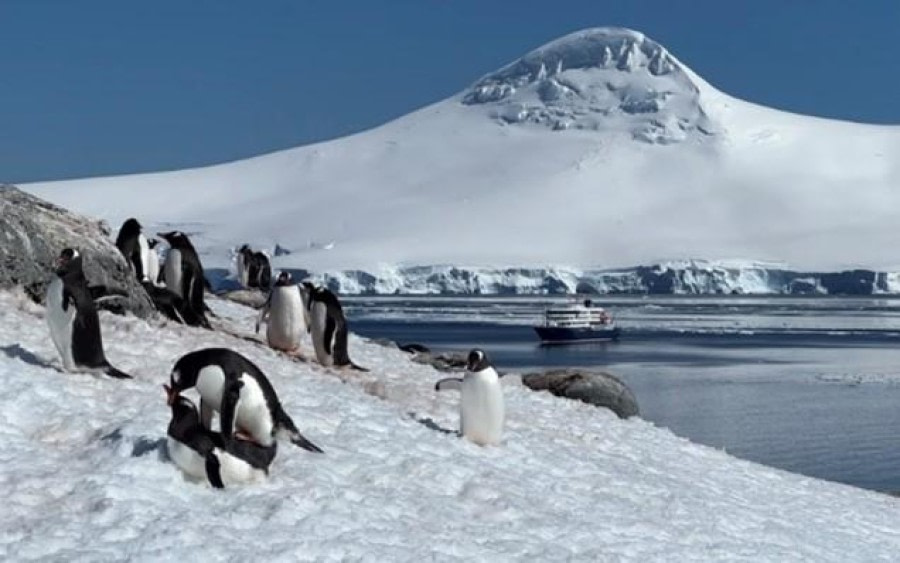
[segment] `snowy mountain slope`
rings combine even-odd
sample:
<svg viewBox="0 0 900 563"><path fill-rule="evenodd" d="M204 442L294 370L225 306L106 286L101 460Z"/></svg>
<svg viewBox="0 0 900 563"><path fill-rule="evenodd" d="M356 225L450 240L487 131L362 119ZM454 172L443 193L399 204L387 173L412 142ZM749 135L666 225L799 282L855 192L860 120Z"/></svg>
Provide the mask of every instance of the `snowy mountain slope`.
<svg viewBox="0 0 900 563"><path fill-rule="evenodd" d="M601 27L567 35L478 80L462 93L371 130L349 137L210 167L181 171L28 185L26 189L61 205L118 223L134 215L152 228L176 226L194 233L207 267L227 266L230 249L244 242L271 250L277 244L293 252L274 261L276 266L331 272L448 264L478 267L622 267L693 256L714 260L740 258L785 262L795 269L823 271L860 266L881 269L898 264L891 251L900 243L893 216L900 203L900 127L864 125L789 114L738 100L716 90L658 44L635 31Z"/></svg>
<svg viewBox="0 0 900 563"><path fill-rule="evenodd" d="M503 446L485 449L413 421L410 413L449 429L457 424L457 396L432 392L440 373L409 361L402 353L353 337L351 352L373 372L348 375L347 385L325 369L287 360L258 345L223 333L100 314L110 359L137 377L127 382L56 372L57 360L43 323L43 309L20 295L0 291L0 480L4 493L4 510L0 515L0 557L7 559L147 560L177 557L240 560L252 559L473 560L722 560L830 561L891 559L900 546L900 528L894 525L896 498L765 468L683 440L640 419L622 421L607 411L525 390L513 375L503 379L509 420ZM288 445L281 448L268 483L222 491L185 481L160 448L168 418L161 385L179 354L209 345L234 347L258 363L270 377L302 431L327 451L318 457ZM247 331L253 312L231 303L212 301L233 332Z"/></svg>

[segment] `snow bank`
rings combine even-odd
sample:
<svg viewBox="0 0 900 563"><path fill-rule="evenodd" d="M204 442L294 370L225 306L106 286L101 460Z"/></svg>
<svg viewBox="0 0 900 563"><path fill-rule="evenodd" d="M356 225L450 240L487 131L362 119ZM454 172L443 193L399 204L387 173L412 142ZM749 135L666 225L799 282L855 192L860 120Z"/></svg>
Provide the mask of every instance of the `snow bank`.
<svg viewBox="0 0 900 563"><path fill-rule="evenodd" d="M431 368L410 362L403 353L353 337L350 350L356 361L373 369L369 374L345 374L289 360L249 340L217 332L100 313L109 359L137 377L129 382L61 372L42 319L44 310L20 295L0 291L0 469L4 509L0 514L0 555L3 559L114 560L190 559L447 560L801 560L831 561L892 559L900 547L900 528L886 524L896 520L896 498L795 475L735 459L722 452L695 445L639 419L619 420L612 412L526 390L513 375L503 379L509 421L502 447L482 448L430 427L453 429L457 423L457 396L431 391L440 375ZM221 491L186 481L160 448L169 416L160 385L177 357L190 350L211 345L231 347L253 359L267 373L302 432L326 450L325 456L313 456L289 445L281 448L267 484ZM211 304L232 333L251 327L252 310L214 299Z"/></svg>

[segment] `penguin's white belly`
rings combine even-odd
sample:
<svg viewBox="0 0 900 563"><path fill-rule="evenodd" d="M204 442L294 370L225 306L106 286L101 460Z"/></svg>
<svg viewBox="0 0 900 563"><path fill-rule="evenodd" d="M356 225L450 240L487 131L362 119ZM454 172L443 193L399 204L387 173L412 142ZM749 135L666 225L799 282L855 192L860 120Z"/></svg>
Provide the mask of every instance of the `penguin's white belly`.
<svg viewBox="0 0 900 563"><path fill-rule="evenodd" d="M273 289L267 328L267 341L272 348L288 351L295 350L300 344L301 336L306 330L302 300L299 292L295 286L280 286Z"/></svg>
<svg viewBox="0 0 900 563"><path fill-rule="evenodd" d="M252 376L244 374L240 378L243 383L235 409L236 414L235 425L235 431L239 429L250 435L258 443L267 447L274 442L273 431L274 422L261 388ZM225 377L221 368L217 366L208 366L201 369L198 374L196 388L204 402L217 411L221 413L221 407Z"/></svg>
<svg viewBox="0 0 900 563"><path fill-rule="evenodd" d="M325 336L324 335L327 317L327 307L324 303L318 302L313 302L309 312L310 331L314 349L317 360L320 364L327 367L333 364L332 355L326 351ZM327 346L333 351L332 347L334 335L332 334L331 338L332 342Z"/></svg>
<svg viewBox="0 0 900 563"><path fill-rule="evenodd" d="M156 286L159 278L159 257L155 250L148 248L148 257L146 263L145 273L150 282Z"/></svg>
<svg viewBox="0 0 900 563"><path fill-rule="evenodd" d="M175 465L179 467L184 473L193 478L198 479L206 479L205 459L197 452L188 446L169 436L167 438L167 450L169 457Z"/></svg>
<svg viewBox="0 0 900 563"><path fill-rule="evenodd" d="M46 317L52 339L62 360L64 367L68 370L72 370L75 366L72 349L72 337L73 323L77 312L74 304L69 304L68 310L63 311L64 299L63 295L64 285L60 278L54 277L48 287L46 298Z"/></svg>
<svg viewBox="0 0 900 563"><path fill-rule="evenodd" d="M181 251L171 248L167 254L164 269L165 282L168 289L183 299L184 297L182 290L182 282L183 276Z"/></svg>
<svg viewBox="0 0 900 563"><path fill-rule="evenodd" d="M138 281L153 280L150 276L150 249L146 238L141 232L138 236L138 244L139 248L143 279Z"/></svg>
<svg viewBox="0 0 900 563"><path fill-rule="evenodd" d="M245 461L217 447L214 452L219 462L219 474L224 485L230 485L255 482L260 481L266 478L266 472L251 465ZM208 480L205 458L193 449L169 436L167 440L167 449L169 457L183 472L193 479Z"/></svg>
<svg viewBox="0 0 900 563"><path fill-rule="evenodd" d="M505 408L501 384L495 370L489 368L479 372L466 374L461 387L461 399L460 414L461 432L468 439L480 445L490 445L499 444L502 436L505 412Z"/></svg>

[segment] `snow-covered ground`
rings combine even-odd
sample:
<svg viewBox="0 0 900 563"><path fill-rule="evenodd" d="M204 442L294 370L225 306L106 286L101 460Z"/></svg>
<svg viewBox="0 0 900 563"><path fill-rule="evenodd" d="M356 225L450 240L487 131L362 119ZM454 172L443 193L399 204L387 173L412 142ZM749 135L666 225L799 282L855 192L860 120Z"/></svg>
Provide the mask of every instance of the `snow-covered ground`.
<svg viewBox="0 0 900 563"><path fill-rule="evenodd" d="M105 219L116 229L126 217L136 216L151 230L179 228L191 233L207 267L226 267L231 249L245 242L272 251L277 245L292 252L274 259L275 268L301 268L318 273L358 270L377 279L383 270L444 264L474 268L609 269L694 257L715 260L739 258L783 262L796 271L834 271L860 267L881 271L899 271L893 250L900 245L894 210L900 207L900 127L867 125L796 115L743 102L715 89L664 48L636 31L599 27L562 37L479 79L458 94L372 130L344 138L219 165L189 170L29 185L25 189L68 208Z"/></svg>
<svg viewBox="0 0 900 563"><path fill-rule="evenodd" d="M132 382L57 372L58 361L43 320L43 308L14 293L0 292L0 479L4 506L0 516L0 558L7 560L150 560L184 558L194 560L543 560L662 560L833 561L892 560L900 548L896 498L765 468L681 439L640 419L618 420L611 412L525 390L514 375L504 378L508 421L503 445L484 449L414 420L428 420L445 429L457 425L457 395L433 393L433 383L443 374L409 361L403 353L352 337L351 356L372 372L344 374L288 360L245 338L228 334L249 332L253 311L231 303L212 300L223 330L215 332L100 313L109 359L137 377ZM219 491L184 480L160 447L169 418L161 386L179 355L205 346L229 346L253 359L269 376L302 432L327 452L319 457L288 445L281 448L268 483Z"/></svg>

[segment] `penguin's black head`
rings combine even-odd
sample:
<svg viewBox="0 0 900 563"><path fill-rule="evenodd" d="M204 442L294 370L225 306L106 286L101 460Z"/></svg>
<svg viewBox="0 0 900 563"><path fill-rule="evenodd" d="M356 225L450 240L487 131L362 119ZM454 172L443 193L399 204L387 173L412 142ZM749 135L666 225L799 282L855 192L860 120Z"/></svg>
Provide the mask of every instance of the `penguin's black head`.
<svg viewBox="0 0 900 563"><path fill-rule="evenodd" d="M163 385L167 394L167 402L171 407L180 397L180 393L195 386L197 381L198 371L193 365L193 356L188 354L177 361L171 372L169 385Z"/></svg>
<svg viewBox="0 0 900 563"><path fill-rule="evenodd" d="M79 253L76 249L66 248L62 250L55 263L55 271L57 275L63 276L74 271L80 270L82 266L81 257Z"/></svg>
<svg viewBox="0 0 900 563"><path fill-rule="evenodd" d="M467 360L467 371L478 372L491 367L491 363L485 352L480 349L474 349L470 351Z"/></svg>
<svg viewBox="0 0 900 563"><path fill-rule="evenodd" d="M302 287L310 294L314 294L316 290L316 286L311 282L307 280L301 282Z"/></svg>
<svg viewBox="0 0 900 563"><path fill-rule="evenodd" d="M279 274L275 284L277 286L286 286L291 285L292 281L292 275L288 272L284 271Z"/></svg>
<svg viewBox="0 0 900 563"><path fill-rule="evenodd" d="M189 239L185 233L175 230L177 231L161 232L156 234L163 239L173 248L183 248L190 245Z"/></svg>
<svg viewBox="0 0 900 563"><path fill-rule="evenodd" d="M193 402L188 398L184 396L178 396L171 404L172 417L176 420L179 420L187 418L195 418L199 420L197 409Z"/></svg>
<svg viewBox="0 0 900 563"><path fill-rule="evenodd" d="M120 230L121 232L134 233L140 233L142 227L138 221L134 218L128 218L123 224Z"/></svg>
<svg viewBox="0 0 900 563"><path fill-rule="evenodd" d="M147 240L149 248L151 249L155 249L159 242L156 238L151 238Z"/></svg>

